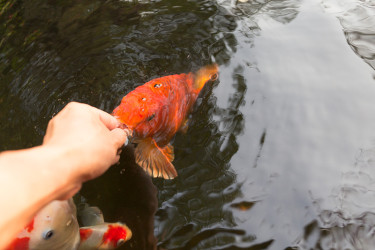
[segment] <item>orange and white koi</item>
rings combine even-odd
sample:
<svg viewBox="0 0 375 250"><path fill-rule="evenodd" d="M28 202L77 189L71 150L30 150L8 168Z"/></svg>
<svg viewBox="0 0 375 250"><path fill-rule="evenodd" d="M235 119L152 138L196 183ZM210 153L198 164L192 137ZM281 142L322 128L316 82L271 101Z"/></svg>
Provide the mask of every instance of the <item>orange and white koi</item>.
<svg viewBox="0 0 375 250"><path fill-rule="evenodd" d="M124 224L120 223L105 223L102 215L97 218L94 223L92 219L90 224L96 224L80 228L77 220L76 209L72 199L64 201L53 201L41 210L33 219L18 235L6 250L29 250L36 249L40 250L61 249L71 250L80 249L115 249L131 238L132 234L130 229ZM101 214L97 207L93 207L97 211Z"/></svg>

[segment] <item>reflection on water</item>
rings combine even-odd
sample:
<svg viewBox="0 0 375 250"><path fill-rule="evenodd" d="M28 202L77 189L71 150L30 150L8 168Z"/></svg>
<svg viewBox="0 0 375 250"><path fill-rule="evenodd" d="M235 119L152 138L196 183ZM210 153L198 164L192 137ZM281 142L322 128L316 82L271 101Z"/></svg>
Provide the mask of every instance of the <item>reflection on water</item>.
<svg viewBox="0 0 375 250"><path fill-rule="evenodd" d="M225 6L230 9L232 13L238 17L245 17L247 18L256 17L259 15L265 15L285 25L295 19L298 14L298 9L300 5L300 1L280 0L282 1L236 1L220 0L218 4ZM244 22L248 22L249 20L243 19Z"/></svg>
<svg viewBox="0 0 375 250"><path fill-rule="evenodd" d="M341 178L341 185L333 189L328 199L314 199L315 204L318 215L317 219L305 226L303 234L296 244L297 249L372 249L375 244L374 238L375 216L375 186L374 188L375 174L374 169L375 151L373 147L369 149L360 150L359 154L356 158L354 169L347 172L343 172ZM369 1L347 1L325 0L322 3L327 12L335 14L339 19L348 43L355 53L360 57L375 70L375 34L374 23L375 5Z"/></svg>
<svg viewBox="0 0 375 250"><path fill-rule="evenodd" d="M240 1L223 0L99 1L86 0L57 2L35 0L31 1L0 1L0 150L31 146L40 143L48 120L70 100L85 102L109 112L119 103L120 98L138 86L156 77L192 71L213 62L220 64L220 76L215 86L206 86L189 120L189 130L184 134L177 134L174 140L176 168L180 176L173 180L151 179L134 163L130 147L121 154L121 162L101 177L84 185L81 194L89 204L102 208L106 221L125 221L133 231L133 239L125 244L124 249L284 249L289 246L305 249L368 245L373 242L365 236L371 234L375 206L371 197L373 173L358 160L355 171L351 169L357 150L374 138L373 129L375 122L371 114L375 113L373 71L350 50L349 46L367 63L373 67L373 5L367 1L348 0L300 1L296 0ZM374 152L363 152L358 158L368 162ZM333 13L340 18L341 25L328 13ZM345 173L340 184L340 173Z"/></svg>
<svg viewBox="0 0 375 250"><path fill-rule="evenodd" d="M333 189L329 199L325 200L315 199L318 218L305 227L303 236L297 241L297 246L303 249L372 249L375 244L374 232L375 222L375 148L365 150L361 150L356 162L355 166L352 170L342 174L342 184Z"/></svg>
<svg viewBox="0 0 375 250"><path fill-rule="evenodd" d="M327 11L336 15L339 19L344 31L348 43L356 54L366 61L371 67L375 69L375 7L375 3L371 1L364 1L358 0L352 1L344 0L324 0L322 3Z"/></svg>

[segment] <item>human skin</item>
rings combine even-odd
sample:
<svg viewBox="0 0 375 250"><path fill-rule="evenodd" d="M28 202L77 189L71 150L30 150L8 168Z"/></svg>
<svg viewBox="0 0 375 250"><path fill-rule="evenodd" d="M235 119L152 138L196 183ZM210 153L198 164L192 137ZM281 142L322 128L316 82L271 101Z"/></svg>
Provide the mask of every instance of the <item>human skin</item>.
<svg viewBox="0 0 375 250"><path fill-rule="evenodd" d="M83 182L99 176L119 160L118 150L124 143L126 139L126 133L118 127L118 123L116 119L107 113L85 104L73 102L69 104L54 117L49 123L42 145L27 149L12 151L7 151L0 153L0 244L0 249L4 249L23 227L29 223L38 211L50 202L57 199L62 200L69 199L80 190Z"/></svg>

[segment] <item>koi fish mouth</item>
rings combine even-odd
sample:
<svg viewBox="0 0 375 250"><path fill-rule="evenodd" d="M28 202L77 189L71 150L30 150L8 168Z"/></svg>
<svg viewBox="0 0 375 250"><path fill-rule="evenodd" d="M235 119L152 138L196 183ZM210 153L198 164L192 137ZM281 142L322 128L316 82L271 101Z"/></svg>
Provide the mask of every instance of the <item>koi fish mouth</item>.
<svg viewBox="0 0 375 250"><path fill-rule="evenodd" d="M129 130L130 131L131 130L126 124L120 123L121 124L117 127L123 130Z"/></svg>
<svg viewBox="0 0 375 250"><path fill-rule="evenodd" d="M129 143L129 138L133 137L133 129L129 128L126 124L120 123L118 127L119 128L123 130L126 134L127 139L126 140L124 144L124 146L127 146Z"/></svg>
<svg viewBox="0 0 375 250"><path fill-rule="evenodd" d="M132 134L133 128L130 127L122 122L121 121L118 116L114 115L114 116L119 123L120 124L116 127L119 128L125 131L127 135L127 136L131 136Z"/></svg>

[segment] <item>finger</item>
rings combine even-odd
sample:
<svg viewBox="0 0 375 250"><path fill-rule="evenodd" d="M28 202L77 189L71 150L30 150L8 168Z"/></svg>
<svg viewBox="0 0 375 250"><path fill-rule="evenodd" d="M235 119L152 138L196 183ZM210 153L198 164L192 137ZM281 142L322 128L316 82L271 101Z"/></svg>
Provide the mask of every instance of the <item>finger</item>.
<svg viewBox="0 0 375 250"><path fill-rule="evenodd" d="M123 130L119 128L116 128L111 131L110 132L110 136L114 143L116 147L116 148L120 148L124 144L127 139L127 135Z"/></svg>
<svg viewBox="0 0 375 250"><path fill-rule="evenodd" d="M111 165L111 166L114 165L119 162L120 158L120 155L116 155L116 156L113 161Z"/></svg>
<svg viewBox="0 0 375 250"><path fill-rule="evenodd" d="M67 105L66 106L64 109L69 108L75 107L75 108L80 106L81 107L85 107L95 113L98 114L101 121L109 130L111 130L118 127L120 123L118 122L116 118L104 111L86 104L74 102L72 102Z"/></svg>
<svg viewBox="0 0 375 250"><path fill-rule="evenodd" d="M54 129L55 124L54 122L54 118L52 118L48 123L44 138L43 139L43 143L45 143L49 141L52 136Z"/></svg>
<svg viewBox="0 0 375 250"><path fill-rule="evenodd" d="M117 119L108 113L102 110L98 109L94 107L90 107L98 114L99 114L99 117L103 124L110 130L112 130L118 127L120 123L117 120Z"/></svg>

